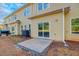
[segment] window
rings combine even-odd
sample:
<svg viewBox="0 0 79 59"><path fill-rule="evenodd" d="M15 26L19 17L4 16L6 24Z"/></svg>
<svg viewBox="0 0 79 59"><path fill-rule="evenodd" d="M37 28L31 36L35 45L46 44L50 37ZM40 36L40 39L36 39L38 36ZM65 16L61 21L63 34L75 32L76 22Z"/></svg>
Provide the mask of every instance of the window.
<svg viewBox="0 0 79 59"><path fill-rule="evenodd" d="M21 34L23 34L23 26L21 24Z"/></svg>
<svg viewBox="0 0 79 59"><path fill-rule="evenodd" d="M29 23L29 32L31 35L31 25Z"/></svg>
<svg viewBox="0 0 79 59"><path fill-rule="evenodd" d="M12 34L15 34L14 30L15 32L15 27L13 25L12 27Z"/></svg>
<svg viewBox="0 0 79 59"><path fill-rule="evenodd" d="M48 3L44 3L44 9L48 8Z"/></svg>
<svg viewBox="0 0 79 59"><path fill-rule="evenodd" d="M49 37L49 23L47 22L43 23L39 23L38 26L38 36L43 37Z"/></svg>
<svg viewBox="0 0 79 59"><path fill-rule="evenodd" d="M42 10L42 3L39 3L38 6L38 10Z"/></svg>
<svg viewBox="0 0 79 59"><path fill-rule="evenodd" d="M44 23L44 37L49 37L49 23Z"/></svg>
<svg viewBox="0 0 79 59"><path fill-rule="evenodd" d="M38 8L39 12L40 10L44 10L48 8L48 3L38 3Z"/></svg>
<svg viewBox="0 0 79 59"><path fill-rule="evenodd" d="M16 14L14 17L15 21L17 18Z"/></svg>
<svg viewBox="0 0 79 59"><path fill-rule="evenodd" d="M26 24L25 26L25 31L26 29Z"/></svg>
<svg viewBox="0 0 79 59"><path fill-rule="evenodd" d="M42 25L44 24L40 23L38 24L38 28L40 31L44 29L43 28Z"/></svg>
<svg viewBox="0 0 79 59"><path fill-rule="evenodd" d="M23 30L23 26L21 26L21 32Z"/></svg>
<svg viewBox="0 0 79 59"><path fill-rule="evenodd" d="M79 34L79 18L74 18L76 19L72 19L71 22L71 29L72 33Z"/></svg>
<svg viewBox="0 0 79 59"><path fill-rule="evenodd" d="M15 29L14 25L12 28L12 31L16 30Z"/></svg>
<svg viewBox="0 0 79 59"><path fill-rule="evenodd" d="M30 8L26 8L24 11L24 16L26 16L30 15Z"/></svg>
<svg viewBox="0 0 79 59"><path fill-rule="evenodd" d="M12 20L16 20L17 19L16 15L11 17Z"/></svg>
<svg viewBox="0 0 79 59"><path fill-rule="evenodd" d="M42 29L43 31L43 25L44 24L40 23L38 25L38 36L42 36L41 37L43 36Z"/></svg>

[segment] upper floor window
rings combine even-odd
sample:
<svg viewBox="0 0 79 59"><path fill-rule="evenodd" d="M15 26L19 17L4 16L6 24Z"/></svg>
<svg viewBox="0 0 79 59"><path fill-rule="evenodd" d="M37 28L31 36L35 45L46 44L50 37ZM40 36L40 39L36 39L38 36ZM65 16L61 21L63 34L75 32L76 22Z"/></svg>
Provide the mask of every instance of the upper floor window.
<svg viewBox="0 0 79 59"><path fill-rule="evenodd" d="M38 10L44 10L48 8L48 3L38 3Z"/></svg>
<svg viewBox="0 0 79 59"><path fill-rule="evenodd" d="M43 8L42 7L42 3L39 3L38 6L38 10L42 10Z"/></svg>
<svg viewBox="0 0 79 59"><path fill-rule="evenodd" d="M26 8L24 11L24 16L26 16L30 15L30 8Z"/></svg>
<svg viewBox="0 0 79 59"><path fill-rule="evenodd" d="M48 8L48 3L44 3L44 9Z"/></svg>
<svg viewBox="0 0 79 59"><path fill-rule="evenodd" d="M17 19L16 15L11 17L12 20L16 20Z"/></svg>

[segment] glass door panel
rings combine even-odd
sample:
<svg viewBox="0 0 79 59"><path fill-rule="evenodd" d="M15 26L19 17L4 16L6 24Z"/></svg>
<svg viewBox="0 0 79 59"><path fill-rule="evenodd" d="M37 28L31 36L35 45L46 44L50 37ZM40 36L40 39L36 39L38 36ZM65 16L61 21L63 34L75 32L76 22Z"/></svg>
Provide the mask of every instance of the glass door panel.
<svg viewBox="0 0 79 59"><path fill-rule="evenodd" d="M49 37L49 23L47 22L43 22L45 23L39 23L38 26L38 36L41 37Z"/></svg>

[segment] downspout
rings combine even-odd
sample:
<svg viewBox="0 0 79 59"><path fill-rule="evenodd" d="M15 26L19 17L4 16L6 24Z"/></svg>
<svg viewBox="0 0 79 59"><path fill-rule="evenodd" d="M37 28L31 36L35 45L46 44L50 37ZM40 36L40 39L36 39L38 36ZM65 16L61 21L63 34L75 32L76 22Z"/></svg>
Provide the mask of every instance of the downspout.
<svg viewBox="0 0 79 59"><path fill-rule="evenodd" d="M64 13L65 15L64 11L65 12L63 7L63 39L64 47L68 47L68 45L65 41L65 24L64 26L65 23L64 21L65 19Z"/></svg>

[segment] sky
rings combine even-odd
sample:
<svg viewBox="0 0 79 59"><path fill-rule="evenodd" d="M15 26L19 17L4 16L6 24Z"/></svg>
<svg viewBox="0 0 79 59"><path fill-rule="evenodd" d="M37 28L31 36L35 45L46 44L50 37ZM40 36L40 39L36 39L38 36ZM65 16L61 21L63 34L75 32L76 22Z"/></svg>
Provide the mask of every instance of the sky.
<svg viewBox="0 0 79 59"><path fill-rule="evenodd" d="M13 12L20 8L25 4L23 3L0 3L0 23L3 23L3 18L7 16Z"/></svg>

